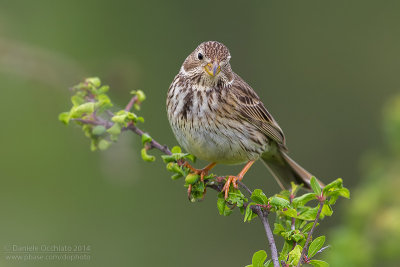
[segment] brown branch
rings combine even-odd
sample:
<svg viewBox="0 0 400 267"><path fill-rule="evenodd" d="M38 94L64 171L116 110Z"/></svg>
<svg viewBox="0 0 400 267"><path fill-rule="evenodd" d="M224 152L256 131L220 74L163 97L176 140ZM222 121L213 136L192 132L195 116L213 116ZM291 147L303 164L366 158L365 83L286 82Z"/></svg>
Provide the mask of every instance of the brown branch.
<svg viewBox="0 0 400 267"><path fill-rule="evenodd" d="M324 203L325 199L324 197L318 197L320 202L318 211L312 227L308 234L308 236L302 251L299 262L298 261L297 267L299 267L301 266L304 259L306 253L308 249L308 245L312 238L312 235L318 222Z"/></svg>
<svg viewBox="0 0 400 267"><path fill-rule="evenodd" d="M271 228L268 221L268 216L269 212L267 211L263 211L260 206L252 206L252 211L256 213L260 219L264 227L267 237L271 253L271 257L274 265L274 267L280 267L279 263L278 254L275 241L273 235ZM251 196L252 192L245 184L238 180L238 184L243 188L244 188Z"/></svg>

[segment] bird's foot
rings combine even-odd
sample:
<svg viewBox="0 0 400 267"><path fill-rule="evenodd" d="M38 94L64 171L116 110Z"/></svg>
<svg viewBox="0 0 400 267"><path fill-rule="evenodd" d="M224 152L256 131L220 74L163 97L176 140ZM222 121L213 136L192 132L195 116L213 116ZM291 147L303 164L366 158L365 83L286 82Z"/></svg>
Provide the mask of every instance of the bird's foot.
<svg viewBox="0 0 400 267"><path fill-rule="evenodd" d="M237 181L239 180L240 182L243 178L243 176L239 176L239 175L237 176L227 176L227 179L222 190L222 192L225 192L225 201L228 198L230 186L232 183L232 186L236 189L238 189Z"/></svg>
<svg viewBox="0 0 400 267"><path fill-rule="evenodd" d="M235 189L239 189L238 188L237 180L241 181L246 173L253 164L256 161L252 160L248 162L247 162L243 169L241 171L237 176L227 176L227 180L222 190L222 192L225 192L225 200L228 198L230 185L232 184Z"/></svg>
<svg viewBox="0 0 400 267"><path fill-rule="evenodd" d="M193 167L187 162L185 162L183 166L189 168L191 172L195 174L200 175L200 181L203 182L204 182L204 177L208 175L209 170L211 170L216 164L215 162L211 163L202 169L197 169ZM192 184L189 184L188 189L188 197L190 201L190 199L192 188ZM205 196L206 190L204 190L204 194L203 197Z"/></svg>

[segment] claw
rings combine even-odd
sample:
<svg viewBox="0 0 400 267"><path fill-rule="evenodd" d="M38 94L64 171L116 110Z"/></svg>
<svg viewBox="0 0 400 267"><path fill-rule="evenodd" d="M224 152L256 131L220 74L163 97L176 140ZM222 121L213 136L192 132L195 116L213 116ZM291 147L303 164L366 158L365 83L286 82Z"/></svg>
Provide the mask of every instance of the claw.
<svg viewBox="0 0 400 267"><path fill-rule="evenodd" d="M225 199L227 199L229 194L229 190L231 183L233 186L233 187L237 189L238 188L237 181L238 179L239 181L244 177L233 176L229 176L228 175L227 180L222 190L222 192L225 192Z"/></svg>
<svg viewBox="0 0 400 267"><path fill-rule="evenodd" d="M222 192L225 192L225 200L228 198L230 185L232 184L235 189L239 188L238 187L237 180L241 181L246 173L252 165L254 163L254 159L253 161L249 161L244 167L240 173L236 176L229 176L228 175L227 180L223 187Z"/></svg>

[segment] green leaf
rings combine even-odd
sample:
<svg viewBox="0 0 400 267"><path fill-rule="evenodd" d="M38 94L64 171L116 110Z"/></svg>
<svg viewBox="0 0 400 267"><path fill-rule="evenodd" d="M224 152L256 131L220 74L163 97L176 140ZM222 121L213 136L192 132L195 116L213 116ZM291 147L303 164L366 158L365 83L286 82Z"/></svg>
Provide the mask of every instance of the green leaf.
<svg viewBox="0 0 400 267"><path fill-rule="evenodd" d="M288 200L275 196L269 198L269 204L278 208L279 209L287 208L290 207L290 202Z"/></svg>
<svg viewBox="0 0 400 267"><path fill-rule="evenodd" d="M325 236L321 236L317 238L313 240L313 241L310 245L308 251L308 258L312 258L322 247L324 244L325 240Z"/></svg>
<svg viewBox="0 0 400 267"><path fill-rule="evenodd" d="M85 101L83 97L80 95L76 94L71 97L71 101L73 105L74 107L75 105L75 107L80 105L84 103Z"/></svg>
<svg viewBox="0 0 400 267"><path fill-rule="evenodd" d="M315 176L311 177L310 182L311 187L313 190L318 196L321 195L321 188L315 177L313 177Z"/></svg>
<svg viewBox="0 0 400 267"><path fill-rule="evenodd" d="M139 90L136 92L136 94L138 98L139 102L141 102L145 101L146 97L143 91Z"/></svg>
<svg viewBox="0 0 400 267"><path fill-rule="evenodd" d="M149 162L151 162L155 161L155 157L151 155L149 155L148 156L147 151L144 147L141 151L141 155L143 160Z"/></svg>
<svg viewBox="0 0 400 267"><path fill-rule="evenodd" d="M175 160L175 156L173 155L162 155L161 158L163 159L164 163L174 162Z"/></svg>
<svg viewBox="0 0 400 267"><path fill-rule="evenodd" d="M293 217L296 218L297 216L297 211L295 209L291 208L288 209L283 211L283 214L289 217Z"/></svg>
<svg viewBox="0 0 400 267"><path fill-rule="evenodd" d="M314 222L311 222L307 224L307 226L306 224L302 230L302 232L306 233L311 230L312 226L313 226ZM315 226L318 226L318 222L317 225Z"/></svg>
<svg viewBox="0 0 400 267"><path fill-rule="evenodd" d="M330 205L326 204L324 204L322 208L321 215L324 216L331 216L333 213L333 211Z"/></svg>
<svg viewBox="0 0 400 267"><path fill-rule="evenodd" d="M101 150L105 150L112 144L108 141L103 139L101 140L100 140L98 144L98 148Z"/></svg>
<svg viewBox="0 0 400 267"><path fill-rule="evenodd" d="M312 200L316 199L316 194L314 193L307 193L299 197L293 199L292 204L296 207L303 206L308 202Z"/></svg>
<svg viewBox="0 0 400 267"><path fill-rule="evenodd" d="M340 178L339 178L325 186L323 190L324 195L325 195L330 191L331 191L342 188L343 180Z"/></svg>
<svg viewBox="0 0 400 267"><path fill-rule="evenodd" d="M300 213L296 218L303 220L312 221L310 220L315 220L318 210L318 206L314 208L308 208Z"/></svg>
<svg viewBox="0 0 400 267"><path fill-rule="evenodd" d="M95 105L96 104L92 102L88 102L72 108L70 112L70 117L73 118L79 118L84 114L90 114L94 112Z"/></svg>
<svg viewBox="0 0 400 267"><path fill-rule="evenodd" d="M64 113L60 113L58 117L59 121L60 121L66 125L70 124L69 123L70 116L69 112L62 112Z"/></svg>
<svg viewBox="0 0 400 267"><path fill-rule="evenodd" d="M252 202L248 204L245 211L244 222L249 221L251 221L253 218L258 216L257 214L252 211L251 206L257 204L253 202Z"/></svg>
<svg viewBox="0 0 400 267"><path fill-rule="evenodd" d="M152 139L149 134L144 133L141 138L142 144L144 145L145 143L149 143L153 140Z"/></svg>
<svg viewBox="0 0 400 267"><path fill-rule="evenodd" d="M274 228L273 232L276 236L277 235L281 233L286 231L286 230L283 225L278 223L274 223Z"/></svg>
<svg viewBox="0 0 400 267"><path fill-rule="evenodd" d="M293 250L289 252L289 263L295 266L297 265L300 259L301 255L302 247L300 245L296 245L296 246Z"/></svg>
<svg viewBox="0 0 400 267"><path fill-rule="evenodd" d="M90 83L96 87L99 87L101 84L101 82L99 78L97 77L90 77L92 78L87 78L85 81L85 82Z"/></svg>
<svg viewBox="0 0 400 267"><path fill-rule="evenodd" d="M268 203L268 199L264 193L259 189L255 189L252 194L251 197L252 200L258 204L261 204L266 205Z"/></svg>
<svg viewBox="0 0 400 267"><path fill-rule="evenodd" d="M107 131L111 136L110 137L112 141L117 141L119 136L121 132L121 127L118 123L114 123L114 125L110 127Z"/></svg>
<svg viewBox="0 0 400 267"><path fill-rule="evenodd" d="M173 154L176 153L181 153L182 151L180 147L178 146L174 146L171 150L171 151Z"/></svg>
<svg viewBox="0 0 400 267"><path fill-rule="evenodd" d="M99 136L104 134L106 132L106 128L102 125L98 125L96 126L92 129L93 136L94 135Z"/></svg>
<svg viewBox="0 0 400 267"><path fill-rule="evenodd" d="M109 91L109 86L108 85L104 85L102 86L98 89L98 93L100 94L103 94Z"/></svg>
<svg viewBox="0 0 400 267"><path fill-rule="evenodd" d="M350 191L346 188L340 188L342 189L338 190L338 193L339 195L348 199L350 199Z"/></svg>
<svg viewBox="0 0 400 267"><path fill-rule="evenodd" d="M264 263L264 267L274 267L273 264L274 263L270 260L269 260Z"/></svg>
<svg viewBox="0 0 400 267"><path fill-rule="evenodd" d="M176 180L183 177L180 173L176 173L172 175L171 178L172 180Z"/></svg>
<svg viewBox="0 0 400 267"><path fill-rule="evenodd" d="M315 267L328 267L330 266L327 262L320 260L311 260L309 263Z"/></svg>
<svg viewBox="0 0 400 267"><path fill-rule="evenodd" d="M187 159L193 162L196 162L196 157L194 155L190 154L186 153L188 154L186 154L182 157L185 159Z"/></svg>
<svg viewBox="0 0 400 267"><path fill-rule="evenodd" d="M265 261L267 257L267 253L263 250L261 250L254 253L252 259L252 263L253 267L263 267L264 265L264 261Z"/></svg>
<svg viewBox="0 0 400 267"><path fill-rule="evenodd" d="M226 202L224 198L224 194L221 194L220 192L217 202L217 207L220 215L227 216L231 214L232 212L232 211L226 204Z"/></svg>

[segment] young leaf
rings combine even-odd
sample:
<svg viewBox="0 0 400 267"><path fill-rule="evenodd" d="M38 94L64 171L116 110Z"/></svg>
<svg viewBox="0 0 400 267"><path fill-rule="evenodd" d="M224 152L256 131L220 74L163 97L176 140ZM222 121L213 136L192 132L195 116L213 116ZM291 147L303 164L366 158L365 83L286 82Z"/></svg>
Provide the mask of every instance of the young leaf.
<svg viewBox="0 0 400 267"><path fill-rule="evenodd" d="M348 199L350 199L350 191L346 188L340 188L342 189L338 190L338 193L339 195Z"/></svg>
<svg viewBox="0 0 400 267"><path fill-rule="evenodd" d="M314 241L310 244L308 252L308 258L312 258L322 247L325 241L325 236L321 236L317 238L313 240Z"/></svg>
<svg viewBox="0 0 400 267"><path fill-rule="evenodd" d="M252 200L258 204L261 204L266 205L268 203L268 199L264 193L259 189L255 189L252 194L251 197Z"/></svg>
<svg viewBox="0 0 400 267"><path fill-rule="evenodd" d="M218 210L220 215L227 216L231 214L232 212L232 211L226 204L226 202L224 198L224 194L220 193L218 196L217 205Z"/></svg>
<svg viewBox="0 0 400 267"><path fill-rule="evenodd" d="M311 177L310 182L311 187L313 190L318 196L321 195L321 188L315 177L313 177L315 176Z"/></svg>
<svg viewBox="0 0 400 267"><path fill-rule="evenodd" d="M309 263L315 267L328 267L330 266L327 262L320 260L311 260Z"/></svg>
<svg viewBox="0 0 400 267"><path fill-rule="evenodd" d="M290 207L290 202L287 200L279 197L273 196L274 197L270 197L269 200L270 205L277 207L279 209L287 208Z"/></svg>
<svg viewBox="0 0 400 267"><path fill-rule="evenodd" d="M293 206L297 207L299 206L303 206L308 202L312 200L316 199L316 194L314 193L307 193L299 197L295 198L294 198L292 202Z"/></svg>
<svg viewBox="0 0 400 267"><path fill-rule="evenodd" d="M342 186L343 182L341 178L339 178L325 186L323 190L324 195L325 195L330 191L331 191L342 188Z"/></svg>
<svg viewBox="0 0 400 267"><path fill-rule="evenodd" d="M254 253L252 259L252 263L253 267L263 267L264 265L264 261L265 261L267 257L267 253L263 250L261 250Z"/></svg>
<svg viewBox="0 0 400 267"><path fill-rule="evenodd" d="M293 217L296 218L297 216L297 212L296 210L292 208L288 208L288 209L283 211L283 215L284 214L289 217Z"/></svg>
<svg viewBox="0 0 400 267"><path fill-rule="evenodd" d="M147 151L144 147L141 151L141 155L143 160L149 162L151 162L155 161L155 157L151 155L149 155L148 156Z"/></svg>
<svg viewBox="0 0 400 267"><path fill-rule="evenodd" d="M280 234L281 232L285 232L286 230L283 225L282 225L278 223L274 223L274 228L273 233L276 235Z"/></svg>
<svg viewBox="0 0 400 267"><path fill-rule="evenodd" d="M105 150L112 144L108 141L103 139L101 140L100 140L98 144L98 148L101 150Z"/></svg>
<svg viewBox="0 0 400 267"><path fill-rule="evenodd" d="M121 127L118 123L114 123L114 125L107 130L108 134L109 132L111 136L110 137L112 141L114 141L118 140L118 137L121 132Z"/></svg>
<svg viewBox="0 0 400 267"><path fill-rule="evenodd" d="M152 139L149 134L144 133L142 136L141 140L143 145L146 143L148 143L152 141Z"/></svg>
<svg viewBox="0 0 400 267"><path fill-rule="evenodd" d="M64 113L60 113L58 118L59 120L60 121L66 125L68 125L70 117L70 116L69 112L62 112Z"/></svg>
<svg viewBox="0 0 400 267"><path fill-rule="evenodd" d="M177 153L181 153L182 152L180 147L178 146L174 146L171 150L171 151L173 154Z"/></svg>
<svg viewBox="0 0 400 267"><path fill-rule="evenodd" d="M311 222L307 224L307 226L306 224L302 230L302 232L306 233L311 230L312 226L313 226L314 222ZM318 222L316 226L320 225L319 224Z"/></svg>
<svg viewBox="0 0 400 267"><path fill-rule="evenodd" d="M101 82L99 78L97 77L93 77L85 79L85 81L86 83L90 83L96 87L99 87L101 84Z"/></svg>
<svg viewBox="0 0 400 267"><path fill-rule="evenodd" d="M309 208L309 207L305 210L300 213L296 218L303 220L308 220L306 221L315 220L318 210L318 206L314 208Z"/></svg>
<svg viewBox="0 0 400 267"><path fill-rule="evenodd" d="M289 252L289 263L290 263L295 266L297 265L300 259L301 255L302 247L300 245L296 245L296 246L293 250Z"/></svg>
<svg viewBox="0 0 400 267"><path fill-rule="evenodd" d="M251 206L257 204L253 202L252 202L248 204L245 211L244 222L249 221L250 221L255 217L257 217L257 214L252 211Z"/></svg>
<svg viewBox="0 0 400 267"><path fill-rule="evenodd" d="M322 208L321 215L322 216L331 216L333 213L333 211L330 205L324 204Z"/></svg>

